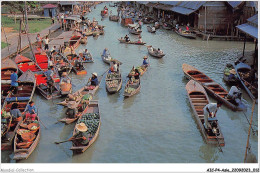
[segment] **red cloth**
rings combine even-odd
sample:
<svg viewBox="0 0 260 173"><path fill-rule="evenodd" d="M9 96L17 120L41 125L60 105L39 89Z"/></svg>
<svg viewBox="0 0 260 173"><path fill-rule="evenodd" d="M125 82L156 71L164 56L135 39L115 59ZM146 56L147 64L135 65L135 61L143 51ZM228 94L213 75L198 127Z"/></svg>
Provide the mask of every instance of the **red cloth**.
<svg viewBox="0 0 260 173"><path fill-rule="evenodd" d="M26 113L26 119L30 119L34 121L36 116L36 114L34 114Z"/></svg>

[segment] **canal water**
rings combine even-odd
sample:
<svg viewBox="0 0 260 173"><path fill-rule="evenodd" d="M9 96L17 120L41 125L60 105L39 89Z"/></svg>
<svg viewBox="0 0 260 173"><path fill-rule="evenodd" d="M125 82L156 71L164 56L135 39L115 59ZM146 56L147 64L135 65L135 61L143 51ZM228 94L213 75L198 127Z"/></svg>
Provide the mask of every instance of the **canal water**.
<svg viewBox="0 0 260 173"><path fill-rule="evenodd" d="M185 86L188 81L184 77L181 64L186 63L194 66L228 89L231 88L222 81L223 70L226 63L234 62L243 49L243 42L225 41L203 41L199 38L192 40L181 37L170 31L160 29L154 34L148 33L145 24L142 29L142 38L147 44L163 50L167 55L160 60L149 56L151 66L141 79L141 92L134 96L124 100L122 88L118 93L111 95L106 92L104 78L103 79L100 88L95 97L99 102L101 117L101 128L99 136L95 143L83 154L75 155L69 150L72 144L69 142L57 145L53 142L65 140L71 137L75 124L65 125L61 123L55 124L57 120L65 116L63 106L57 105L62 99L51 100L47 101L37 92L33 99L38 107L40 118L47 128L41 126L42 130L40 142L35 150L27 160L19 161L19 163L239 163L243 162L249 125L243 112L234 112L223 105L218 112L218 120L225 139L225 145L222 149L223 153L219 152L217 147L206 144L198 128L187 97ZM106 18L101 22L100 10L105 6L101 4L87 16L92 20L94 16L101 25L105 25L105 34L97 38L89 37L87 45L81 45L75 52L81 52L87 47L94 58L94 63L85 65L88 72L87 76L78 76L71 74L73 81L73 92L85 85L92 72L97 72L99 76L108 69L108 65L102 62L100 55L104 48L108 48L112 56L122 62L123 88L126 83L126 77L133 66L141 65L143 56L148 55L146 46L120 44L117 39L128 34L127 28ZM258 151L258 135L250 136L251 151L257 155ZM12 151L3 151L1 158L4 163L14 163ZM249 106L246 115L250 119L252 103L247 94L243 92L244 102ZM258 125L257 106L253 118L254 125ZM255 45L248 43L246 49L253 50ZM130 40L135 40L138 36L130 35ZM116 8L110 7L108 11L112 10L116 15ZM210 102L217 102L212 97Z"/></svg>

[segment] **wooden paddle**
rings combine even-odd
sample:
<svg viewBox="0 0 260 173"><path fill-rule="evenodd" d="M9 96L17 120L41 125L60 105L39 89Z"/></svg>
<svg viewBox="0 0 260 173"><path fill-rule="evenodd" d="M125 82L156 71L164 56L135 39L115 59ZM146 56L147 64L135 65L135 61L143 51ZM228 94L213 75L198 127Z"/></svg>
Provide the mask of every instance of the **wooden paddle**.
<svg viewBox="0 0 260 173"><path fill-rule="evenodd" d="M84 137L76 138L72 137L67 140L58 142L54 142L55 144L59 144L64 143L70 141L81 139Z"/></svg>

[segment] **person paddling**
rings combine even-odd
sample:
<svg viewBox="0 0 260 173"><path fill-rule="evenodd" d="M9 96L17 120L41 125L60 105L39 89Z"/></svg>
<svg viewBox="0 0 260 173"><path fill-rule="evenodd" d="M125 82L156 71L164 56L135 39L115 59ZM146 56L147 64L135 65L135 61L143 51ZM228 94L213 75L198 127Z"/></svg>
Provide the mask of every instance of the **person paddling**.
<svg viewBox="0 0 260 173"><path fill-rule="evenodd" d="M26 112L26 119L31 119L33 122L35 120L37 112L36 109L35 105L34 107L34 103L35 102L31 101L30 100L29 105L27 105L23 113L22 112L23 116Z"/></svg>
<svg viewBox="0 0 260 173"><path fill-rule="evenodd" d="M93 74L92 72L92 77L88 79L90 80L88 81L91 81L91 86L97 86L98 85L98 81L97 74L95 71Z"/></svg>
<svg viewBox="0 0 260 173"><path fill-rule="evenodd" d="M76 135L75 133L71 139L73 141L82 145L88 145L89 143L89 139L91 136L88 132L88 128L85 123L80 123L75 126L76 130Z"/></svg>
<svg viewBox="0 0 260 173"><path fill-rule="evenodd" d="M146 67L149 66L149 62L148 64L147 59L149 57L145 56L144 56L143 60L144 58L142 66Z"/></svg>

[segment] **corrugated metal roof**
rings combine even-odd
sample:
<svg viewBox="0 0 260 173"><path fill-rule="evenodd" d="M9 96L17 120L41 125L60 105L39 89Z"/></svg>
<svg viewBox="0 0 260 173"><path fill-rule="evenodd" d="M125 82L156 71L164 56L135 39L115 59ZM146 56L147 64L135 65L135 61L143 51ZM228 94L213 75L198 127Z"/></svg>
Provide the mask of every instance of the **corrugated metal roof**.
<svg viewBox="0 0 260 173"><path fill-rule="evenodd" d="M164 4L175 6L176 6L180 3L182 2L180 1L159 1L159 3Z"/></svg>
<svg viewBox="0 0 260 173"><path fill-rule="evenodd" d="M140 4L145 4L149 3L149 1L135 1Z"/></svg>
<svg viewBox="0 0 260 173"><path fill-rule="evenodd" d="M178 7L173 7L171 10L178 13L186 15L188 15L194 12L200 8L200 7L206 3L206 1L183 1L185 2L180 2L182 3L177 6Z"/></svg>
<svg viewBox="0 0 260 173"><path fill-rule="evenodd" d="M237 26L236 27L243 32L257 39L258 39L258 28L251 25L248 23L247 23Z"/></svg>
<svg viewBox="0 0 260 173"><path fill-rule="evenodd" d="M242 3L244 2L242 1L227 1L228 4L234 8L236 8Z"/></svg>

